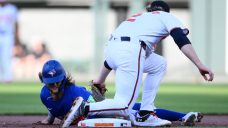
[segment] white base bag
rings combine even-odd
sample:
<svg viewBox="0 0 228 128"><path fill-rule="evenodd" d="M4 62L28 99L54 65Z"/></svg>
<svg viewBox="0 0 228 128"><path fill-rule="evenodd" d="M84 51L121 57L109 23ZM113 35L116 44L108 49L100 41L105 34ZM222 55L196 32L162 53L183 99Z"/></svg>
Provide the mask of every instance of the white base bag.
<svg viewBox="0 0 228 128"><path fill-rule="evenodd" d="M131 122L127 120L122 119L108 118L98 118L94 119L89 119L83 120L78 123L78 127L131 127Z"/></svg>

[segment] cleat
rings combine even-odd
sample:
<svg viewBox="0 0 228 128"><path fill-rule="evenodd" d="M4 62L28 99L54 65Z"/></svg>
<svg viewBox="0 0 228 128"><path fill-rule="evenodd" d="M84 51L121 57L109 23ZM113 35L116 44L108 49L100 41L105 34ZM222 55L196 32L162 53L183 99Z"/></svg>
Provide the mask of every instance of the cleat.
<svg viewBox="0 0 228 128"><path fill-rule="evenodd" d="M81 120L84 119L85 106L86 104L82 97L77 97L74 102L69 112L64 119L63 122L62 128L66 128L70 126L71 124L75 124L76 121L77 123Z"/></svg>
<svg viewBox="0 0 228 128"><path fill-rule="evenodd" d="M188 126L194 126L196 121L197 121L197 114L196 116L197 112L190 112L188 113L183 117L181 121L181 125Z"/></svg>
<svg viewBox="0 0 228 128"><path fill-rule="evenodd" d="M203 114L199 112L195 112L196 116L196 120L197 122L201 122L202 118L203 118Z"/></svg>
<svg viewBox="0 0 228 128"><path fill-rule="evenodd" d="M149 127L154 126L152 127L163 126L171 126L171 122L167 120L165 120L158 118L153 112L151 113L146 115L142 117L137 113L133 114L130 114L130 119L133 125L138 126L142 126Z"/></svg>

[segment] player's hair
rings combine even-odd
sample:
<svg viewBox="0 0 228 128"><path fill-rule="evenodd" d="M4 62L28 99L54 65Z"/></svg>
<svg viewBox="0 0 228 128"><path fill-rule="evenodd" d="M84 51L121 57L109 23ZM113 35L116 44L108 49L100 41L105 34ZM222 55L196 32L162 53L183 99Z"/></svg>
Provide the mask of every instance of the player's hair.
<svg viewBox="0 0 228 128"><path fill-rule="evenodd" d="M56 60L48 60L44 65L42 70L43 71L38 74L41 82L46 84L47 85L52 83L56 83L61 82L60 90L64 90L64 87L70 86L75 84L75 81L72 76L68 71L66 74L66 72L62 65Z"/></svg>
<svg viewBox="0 0 228 128"><path fill-rule="evenodd" d="M170 12L170 8L168 4L165 2L161 0L156 0L154 1L146 8L148 12L157 11L161 11Z"/></svg>
<svg viewBox="0 0 228 128"><path fill-rule="evenodd" d="M72 76L69 72L67 72L66 79L65 87L66 86L70 86L75 84L75 81Z"/></svg>

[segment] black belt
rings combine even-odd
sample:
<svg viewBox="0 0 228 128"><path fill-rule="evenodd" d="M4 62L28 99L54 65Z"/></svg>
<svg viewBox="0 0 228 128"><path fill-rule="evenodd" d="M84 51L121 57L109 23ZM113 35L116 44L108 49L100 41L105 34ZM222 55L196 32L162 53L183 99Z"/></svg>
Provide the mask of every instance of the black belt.
<svg viewBox="0 0 228 128"><path fill-rule="evenodd" d="M123 36L119 39L121 39L121 41L126 41L130 42L131 38L127 36ZM145 50L146 50L146 43L144 41L140 41L141 43L142 48Z"/></svg>

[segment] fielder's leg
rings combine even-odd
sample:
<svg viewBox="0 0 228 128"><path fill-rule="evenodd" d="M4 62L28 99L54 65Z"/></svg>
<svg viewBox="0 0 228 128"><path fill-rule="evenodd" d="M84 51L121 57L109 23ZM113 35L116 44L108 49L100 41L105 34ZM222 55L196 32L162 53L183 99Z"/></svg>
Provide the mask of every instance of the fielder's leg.
<svg viewBox="0 0 228 128"><path fill-rule="evenodd" d="M140 111L133 116L131 117L135 117L135 119L134 124L138 126L162 126L171 125L171 123L170 121L161 119L157 117L154 111L155 108L154 103L154 102L158 88L158 87L163 76L166 70L166 63L164 59L160 56L154 53L153 53L148 56L145 62L144 69L144 73L148 73L144 82L142 98L142 101Z"/></svg>
<svg viewBox="0 0 228 128"><path fill-rule="evenodd" d="M165 74L167 65L166 64L166 60L161 56L157 54L153 53L146 59L144 67L144 73L147 73L147 75L144 82L142 97L141 107L140 110L148 110L152 111L155 109L154 102L158 89L160 82Z"/></svg>

